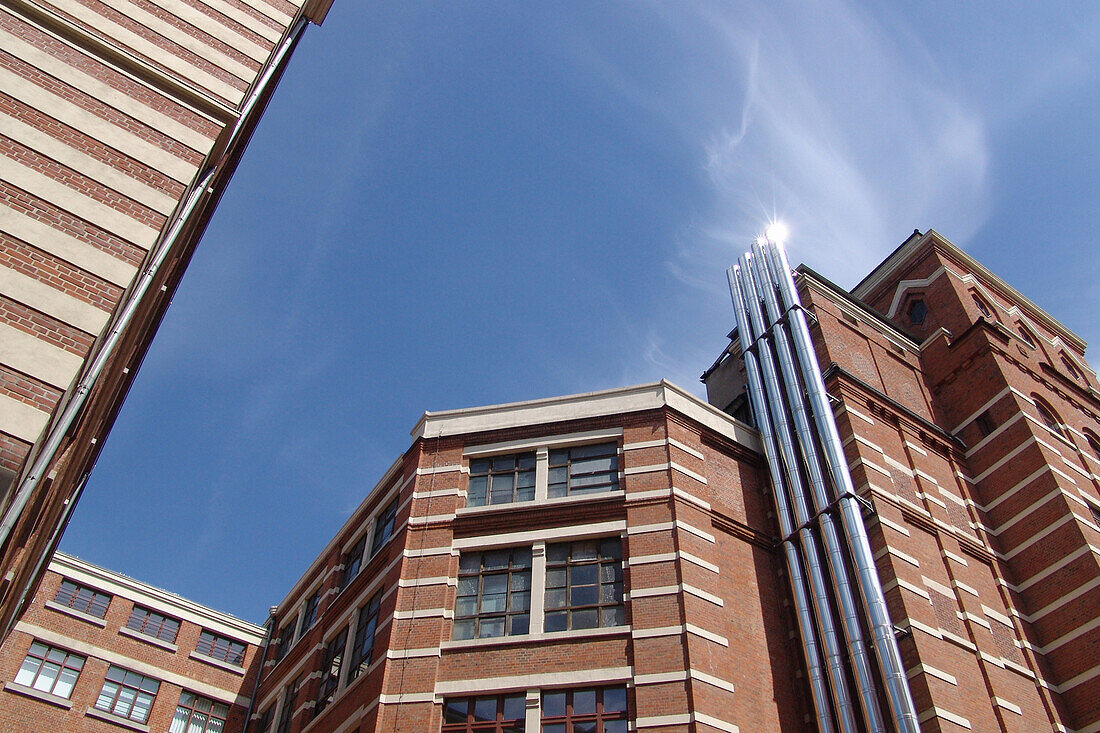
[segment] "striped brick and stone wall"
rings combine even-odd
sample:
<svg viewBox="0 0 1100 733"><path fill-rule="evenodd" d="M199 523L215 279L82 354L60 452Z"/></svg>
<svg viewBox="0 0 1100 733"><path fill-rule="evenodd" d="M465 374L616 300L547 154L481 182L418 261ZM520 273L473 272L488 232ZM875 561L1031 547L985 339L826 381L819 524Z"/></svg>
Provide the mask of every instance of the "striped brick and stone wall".
<svg viewBox="0 0 1100 733"><path fill-rule="evenodd" d="M1 0L0 5L0 295L0 508L17 524L2 543L0 617L5 634L31 591L65 514L60 506L74 494L107 431L175 286L271 90L253 93L280 58L277 51L302 17L320 22L329 3L308 0ZM104 355L107 333L128 304L137 307L115 351ZM75 424L57 424L62 407L76 397L88 404ZM96 356L109 357L103 372L76 390ZM215 173L191 210L184 204L201 177ZM56 437L41 470L30 471L29 463ZM138 277L156 268L155 283L138 292ZM155 249L171 247L167 257L154 257ZM174 225L180 236L167 241Z"/></svg>

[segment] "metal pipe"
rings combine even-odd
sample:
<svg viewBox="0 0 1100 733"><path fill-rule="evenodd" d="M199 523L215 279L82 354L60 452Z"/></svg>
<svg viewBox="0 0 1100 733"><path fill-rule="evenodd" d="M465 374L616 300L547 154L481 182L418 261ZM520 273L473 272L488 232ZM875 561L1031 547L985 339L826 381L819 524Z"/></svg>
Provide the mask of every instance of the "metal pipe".
<svg viewBox="0 0 1100 733"><path fill-rule="evenodd" d="M825 455L827 466L837 491L843 526L857 571L858 585L868 617L894 723L900 733L919 733L920 727L870 546L834 419L805 317L802 311L789 264L782 246L778 245L770 249L780 295L789 316L790 329L812 412Z"/></svg>
<svg viewBox="0 0 1100 733"><path fill-rule="evenodd" d="M826 550L838 604L840 608L862 706L868 729L875 732L885 731L877 693L874 674L855 596L852 588L840 534L830 513L823 511L832 503L821 467L815 436L812 431L792 349L783 322L783 315L775 291L776 276L761 243L757 241L753 247L758 287L772 330L775 347L799 439L810 478L810 485ZM808 512L799 517L799 523L809 521L815 512Z"/></svg>
<svg viewBox="0 0 1100 733"><path fill-rule="evenodd" d="M852 733L857 730L856 713L849 693L843 648L838 632L831 601L831 595L819 551L817 537L808 523L812 515L806 500L798 451L794 442L786 405L771 346L774 330L769 328L760 305L762 291L770 285L757 279L753 270L760 265L751 254L747 253L740 258L741 280L752 333L758 348L757 356L762 368L764 398L768 404L786 471L787 484L791 492L796 527L809 575L817 617L826 652L827 669L831 682L831 691L841 728Z"/></svg>
<svg viewBox="0 0 1100 733"><path fill-rule="evenodd" d="M753 341L743 297L738 286L736 273L740 268L736 266L726 270L736 318L741 334L742 352L749 384L749 396L762 438L766 461L775 495L780 531L785 539L781 542L791 583L799 631L801 636L814 707L820 733L834 733L829 695L823 669L799 554L791 539L794 527L787 504L777 450L763 393L756 357L748 348Z"/></svg>

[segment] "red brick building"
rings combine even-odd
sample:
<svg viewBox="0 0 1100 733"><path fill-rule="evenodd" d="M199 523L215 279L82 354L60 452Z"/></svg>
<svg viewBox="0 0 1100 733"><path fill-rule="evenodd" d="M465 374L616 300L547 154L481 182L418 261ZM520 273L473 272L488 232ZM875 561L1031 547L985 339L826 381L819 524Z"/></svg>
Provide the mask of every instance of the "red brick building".
<svg viewBox="0 0 1100 733"><path fill-rule="evenodd" d="M31 596L176 287L308 20L320 24L332 0L0 0L0 481L0 640L8 634Z"/></svg>
<svg viewBox="0 0 1100 733"><path fill-rule="evenodd" d="M34 600L0 650L0 730L23 733L108 733L123 730L181 733L221 733L243 729L265 629L59 552L50 564Z"/></svg>
<svg viewBox="0 0 1100 733"><path fill-rule="evenodd" d="M254 707L254 733L414 731L788 731L817 729L760 436L730 414L747 418L740 347L736 339L704 376L712 407L665 382L604 392L424 415L402 455L279 605ZM1097 568L1100 506L1100 394L1079 338L937 233L914 234L850 294L804 268L797 275L802 302L815 319L812 333L856 491L867 503L866 528L920 727L927 731L1100 731L1100 575Z"/></svg>

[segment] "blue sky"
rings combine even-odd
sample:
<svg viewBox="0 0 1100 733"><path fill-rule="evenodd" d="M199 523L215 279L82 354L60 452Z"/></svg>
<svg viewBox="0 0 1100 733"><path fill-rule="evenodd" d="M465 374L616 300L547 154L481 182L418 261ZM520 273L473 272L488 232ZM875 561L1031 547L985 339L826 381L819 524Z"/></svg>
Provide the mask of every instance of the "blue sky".
<svg viewBox="0 0 1100 733"><path fill-rule="evenodd" d="M506 402L668 379L702 395L698 377L722 349L733 321L723 272L773 215L789 222L791 256L849 288L915 229L933 228L960 245L1091 343L1100 343L1097 308L1100 148L1100 6L1093 2L585 2L336 2L323 28L309 28L178 292L62 542L62 550L260 623L410 440L409 432L423 411Z"/></svg>

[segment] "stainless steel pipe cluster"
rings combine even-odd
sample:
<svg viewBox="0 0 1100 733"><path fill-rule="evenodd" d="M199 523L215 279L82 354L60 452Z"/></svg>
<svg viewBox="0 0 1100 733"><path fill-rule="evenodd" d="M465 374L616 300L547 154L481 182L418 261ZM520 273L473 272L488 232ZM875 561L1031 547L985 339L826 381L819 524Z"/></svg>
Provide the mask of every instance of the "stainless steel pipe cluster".
<svg viewBox="0 0 1100 733"><path fill-rule="evenodd" d="M761 239L727 272L748 380L748 394L762 436L779 520L784 555L789 573L820 733L896 730L900 733L918 733L919 725L856 497L791 270L781 244ZM880 699L888 704L887 719L881 710Z"/></svg>

